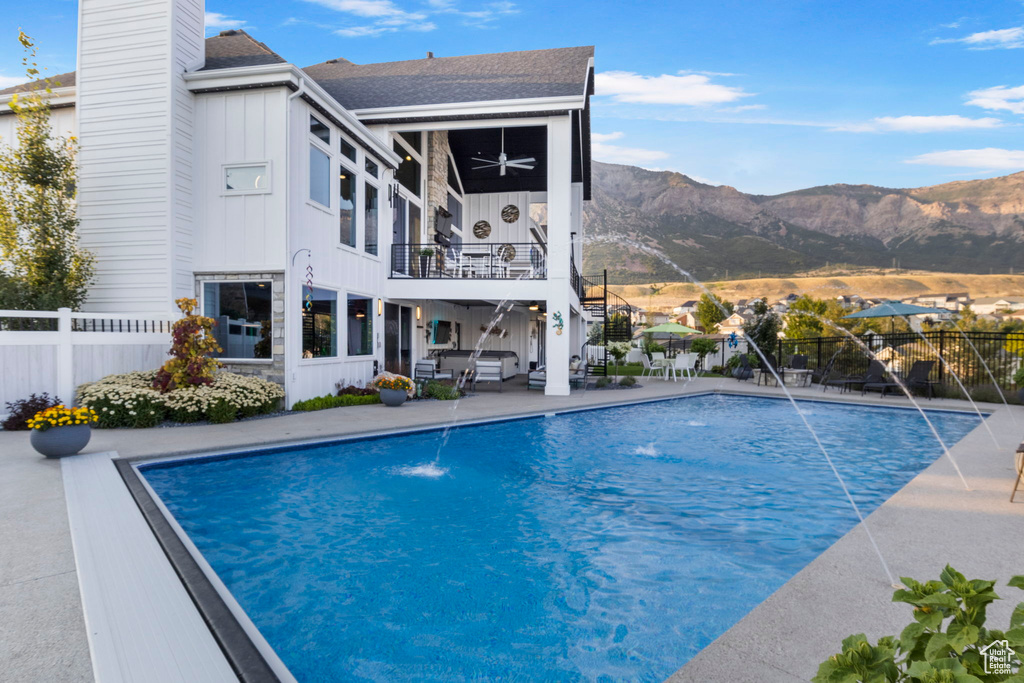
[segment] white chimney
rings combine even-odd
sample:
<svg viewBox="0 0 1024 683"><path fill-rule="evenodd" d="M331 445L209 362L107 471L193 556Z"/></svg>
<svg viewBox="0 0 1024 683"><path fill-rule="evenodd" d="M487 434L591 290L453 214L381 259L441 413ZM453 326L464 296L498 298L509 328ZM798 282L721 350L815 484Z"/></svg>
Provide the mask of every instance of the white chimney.
<svg viewBox="0 0 1024 683"><path fill-rule="evenodd" d="M90 291L86 310L118 312L165 312L174 310L174 298L194 295L192 268L193 220L193 95L187 90L182 74L202 67L204 60L204 0L80 0L76 109L80 142L78 198L81 243L96 255L96 280Z"/></svg>

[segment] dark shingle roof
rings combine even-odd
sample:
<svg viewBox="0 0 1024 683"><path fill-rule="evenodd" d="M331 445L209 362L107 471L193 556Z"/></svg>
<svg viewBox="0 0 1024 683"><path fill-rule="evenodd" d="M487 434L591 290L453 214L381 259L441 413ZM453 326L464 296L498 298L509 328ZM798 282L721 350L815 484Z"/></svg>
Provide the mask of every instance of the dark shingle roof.
<svg viewBox="0 0 1024 683"><path fill-rule="evenodd" d="M24 92L43 88L45 85L45 79L41 79L27 83L0 90L0 95L6 95L20 92ZM69 72L49 77L51 83L51 87L65 87L74 86L76 81L76 72Z"/></svg>
<svg viewBox="0 0 1024 683"><path fill-rule="evenodd" d="M264 44L256 40L243 30L230 30L222 32L217 36L206 39L205 44L205 65L202 70L212 70L271 64L285 63L285 60Z"/></svg>
<svg viewBox="0 0 1024 683"><path fill-rule="evenodd" d="M589 46L454 57L435 58L364 65L357 65L341 58L308 67L303 70L346 108L353 110L389 107L579 95L584 96L587 81L589 60L593 57L594 47Z"/></svg>
<svg viewBox="0 0 1024 683"><path fill-rule="evenodd" d="M205 65L203 70L211 70L281 63L286 61L264 44L256 40L243 30L229 30L205 40ZM43 80L11 87L0 91L0 96L39 88L43 87ZM51 77L51 80L60 83L62 87L72 86L76 85L76 71Z"/></svg>

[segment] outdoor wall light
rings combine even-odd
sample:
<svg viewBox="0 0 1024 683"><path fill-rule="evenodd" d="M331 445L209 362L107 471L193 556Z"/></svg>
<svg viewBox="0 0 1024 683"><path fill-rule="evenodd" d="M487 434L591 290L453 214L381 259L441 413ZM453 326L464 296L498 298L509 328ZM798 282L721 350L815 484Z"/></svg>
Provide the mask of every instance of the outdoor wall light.
<svg viewBox="0 0 1024 683"><path fill-rule="evenodd" d="M421 307L417 305L415 312L416 320L420 320L421 318Z"/></svg>
<svg viewBox="0 0 1024 683"><path fill-rule="evenodd" d="M382 316L383 310L383 302L382 298L378 298L377 314Z"/></svg>
<svg viewBox="0 0 1024 683"><path fill-rule="evenodd" d="M539 305L537 301L531 301L529 305L529 310L531 311L535 311L539 310Z"/></svg>

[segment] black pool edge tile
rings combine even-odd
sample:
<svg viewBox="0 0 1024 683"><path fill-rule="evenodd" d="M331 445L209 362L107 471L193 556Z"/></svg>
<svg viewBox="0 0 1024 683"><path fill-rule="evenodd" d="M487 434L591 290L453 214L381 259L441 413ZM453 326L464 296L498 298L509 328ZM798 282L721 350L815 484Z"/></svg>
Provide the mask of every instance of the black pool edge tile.
<svg viewBox="0 0 1024 683"><path fill-rule="evenodd" d="M115 459L113 462L139 509L231 667L243 683L280 683L280 680L208 578L166 519L139 478L130 459Z"/></svg>

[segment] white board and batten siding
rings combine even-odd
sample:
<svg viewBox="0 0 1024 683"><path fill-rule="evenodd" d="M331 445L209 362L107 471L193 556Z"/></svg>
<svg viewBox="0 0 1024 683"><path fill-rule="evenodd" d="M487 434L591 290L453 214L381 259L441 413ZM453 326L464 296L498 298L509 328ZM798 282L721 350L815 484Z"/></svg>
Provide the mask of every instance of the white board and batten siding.
<svg viewBox="0 0 1024 683"><path fill-rule="evenodd" d="M200 94L196 96L196 196L202 229L197 231L194 270L198 272L235 272L282 271L287 261L286 229L288 188L285 127L287 90L283 88L250 91ZM225 169L228 165L266 164L269 175L267 191L233 192L225 190Z"/></svg>
<svg viewBox="0 0 1024 683"><path fill-rule="evenodd" d="M531 192L472 194L465 197L463 236L465 247L486 243L522 243L535 241L529 230L530 219L529 212L531 197ZM491 233L481 240L473 234L473 225L480 220L486 220L491 226ZM501 217L502 209L511 204L519 209L519 217L514 223L507 223Z"/></svg>
<svg viewBox="0 0 1024 683"><path fill-rule="evenodd" d="M51 129L54 135L67 138L77 136L77 124L74 106L51 109ZM15 145L17 141L17 133L19 126L19 120L17 116L4 112L0 117L0 145ZM6 111L6 107L0 107L0 110Z"/></svg>
<svg viewBox="0 0 1024 683"><path fill-rule="evenodd" d="M164 0L144 0L128 4L114 0L81 0L79 7L79 44L77 82L77 113L80 145L78 203L81 243L97 256L96 280L86 307L93 311L143 312L172 310L174 298L192 293L191 266L193 236L191 136L193 117L191 94L184 87L182 72L203 60L203 14L201 2L191 0L169 3Z"/></svg>
<svg viewBox="0 0 1024 683"><path fill-rule="evenodd" d="M488 327L497 314L495 308L482 306L466 307L438 301L429 301L422 304L422 318L414 332L414 350L424 350L417 357L424 357L430 352L454 348L455 340L445 345L430 344L427 335L430 323L436 319L453 322L452 334L454 338L455 331L454 323L460 324L462 337L457 341L462 350L474 350L484 334L482 328ZM504 315L481 346L482 350L489 351L493 350L512 351L518 355L520 364L519 373L527 372L529 356L530 317L520 311L511 311ZM503 330L507 333L502 337L499 330Z"/></svg>

